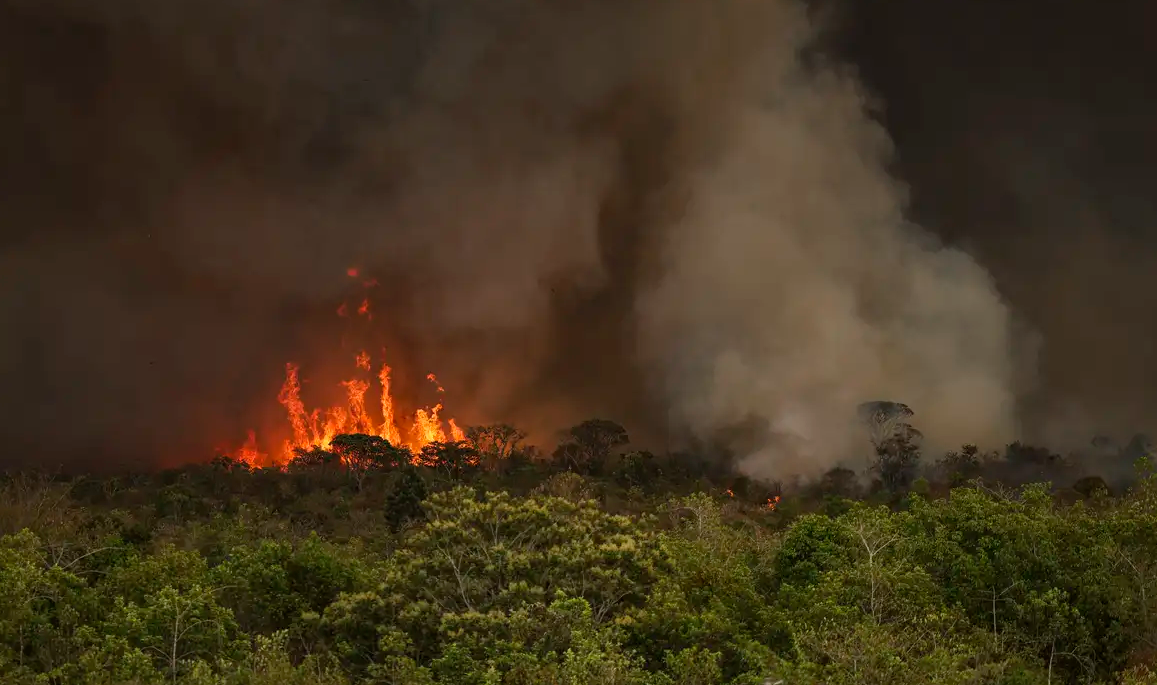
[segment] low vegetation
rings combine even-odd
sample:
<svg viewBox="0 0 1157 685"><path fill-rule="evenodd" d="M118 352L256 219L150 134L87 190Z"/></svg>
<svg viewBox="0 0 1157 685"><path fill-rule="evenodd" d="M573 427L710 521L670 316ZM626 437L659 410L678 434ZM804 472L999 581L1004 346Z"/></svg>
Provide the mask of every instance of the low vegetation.
<svg viewBox="0 0 1157 685"><path fill-rule="evenodd" d="M1157 480L1145 455L1118 450L1137 465L1126 488L1042 450L1014 444L1001 455L984 455L971 446L925 464L915 430L900 420L876 437L876 459L864 473L839 468L810 483L761 483L736 475L718 461L632 451L626 431L609 421L576 425L549 458L522 444L523 434L505 425L474 429L466 442L432 445L416 456L371 436L342 436L330 449L301 452L285 469L256 469L228 458L159 473L96 478L18 472L5 477L0 494L0 669L5 684L330 685L364 683L419 685L564 684L712 685L716 684L1157 683Z"/></svg>

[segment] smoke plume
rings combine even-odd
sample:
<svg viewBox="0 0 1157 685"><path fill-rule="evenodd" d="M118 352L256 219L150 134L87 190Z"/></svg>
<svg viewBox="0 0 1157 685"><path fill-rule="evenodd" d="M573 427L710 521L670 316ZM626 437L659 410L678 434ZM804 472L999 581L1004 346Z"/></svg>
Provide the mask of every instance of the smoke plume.
<svg viewBox="0 0 1157 685"><path fill-rule="evenodd" d="M766 422L770 432L741 455L752 473L811 472L853 456L864 442L854 408L864 400L891 399L914 407L918 424L937 444L1006 440L1015 434L1016 373L1010 313L983 267L906 220L906 190L888 172L893 146L855 74L814 51L818 29L802 4L788 0L400 1L141 0L8 2L0 10L4 82L15 91L18 110L0 113L10 152L3 161L5 249L0 266L8 293L1 317L10 332L0 356L11 444L122 459L139 453L178 457L276 420L275 389L287 359L319 372L347 361L329 334L351 265L379 279L383 299L376 319L398 368L419 378L435 370L466 421L511 421L543 435L593 415L623 420L641 442L713 437L747 420Z"/></svg>
<svg viewBox="0 0 1157 685"><path fill-rule="evenodd" d="M797 59L808 33L799 30L779 35L735 97L729 117L713 123L730 131L727 140L714 147L714 159L688 172L688 206L662 243L657 278L638 301L644 356L659 377L679 423L701 434L752 416L769 424L771 438L744 461L760 475L810 471L864 455L864 431L855 418L855 405L872 398L899 398L917 408L918 422L936 446L979 440L994 445L1015 435L1015 368L1010 314L987 273L963 252L943 247L921 229L905 222L906 193L886 172L892 148L886 133L865 111L867 101L855 79L835 68L805 67Z"/></svg>

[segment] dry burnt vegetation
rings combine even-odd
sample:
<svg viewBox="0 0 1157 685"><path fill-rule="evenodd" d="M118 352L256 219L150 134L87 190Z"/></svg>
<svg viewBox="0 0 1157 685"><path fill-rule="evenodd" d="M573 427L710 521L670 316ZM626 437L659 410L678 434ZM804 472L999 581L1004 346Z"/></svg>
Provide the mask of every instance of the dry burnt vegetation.
<svg viewBox="0 0 1157 685"><path fill-rule="evenodd" d="M1046 450L1015 444L997 456L968 447L938 459L921 458L917 432L901 421L889 427L868 470L834 469L820 478L788 484L754 482L716 460L632 451L626 431L610 421L590 421L573 428L549 456L523 443L523 434L505 425L474 429L464 442L431 444L416 456L376 436L342 435L329 450L302 451L286 468L257 469L227 457L170 471L97 478L19 472L5 477L0 509L0 668L4 683L338 684L643 683L1149 683L1157 639L1157 477L1150 473L1143 439L1117 449L1100 440L1100 474Z"/></svg>

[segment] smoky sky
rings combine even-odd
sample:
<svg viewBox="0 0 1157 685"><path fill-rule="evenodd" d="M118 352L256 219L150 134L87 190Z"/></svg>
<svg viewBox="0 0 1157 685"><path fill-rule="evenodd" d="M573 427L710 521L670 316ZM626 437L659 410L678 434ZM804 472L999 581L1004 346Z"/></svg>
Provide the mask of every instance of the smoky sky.
<svg viewBox="0 0 1157 685"><path fill-rule="evenodd" d="M993 275L1005 299L1040 339L1036 390L1022 398L1024 428L1030 438L1056 443L1087 441L1090 431L1124 434L1153 427L1157 358L1151 344L1157 322L1157 290L1147 286L1157 265L1157 125L1157 83L1153 79L1157 53L1144 28L1157 22L1157 8L1152 3L1130 0L1103 11L1081 2L955 2L933 5L903 0L848 6L840 21L839 52L859 67L861 76L886 102L886 122L899 151L893 168L913 189L910 217L954 243L966 246Z"/></svg>
<svg viewBox="0 0 1157 685"><path fill-rule="evenodd" d="M0 375L7 463L154 464L201 458L253 429L271 436L282 426L276 396L286 361L301 363L313 405L328 399L359 348L386 349L402 404L430 403L428 371L447 387L447 407L465 422L510 421L541 438L592 415L621 420L641 442L665 447L757 418L771 433L739 455L755 474L830 464L848 457L856 402L886 397L912 405L917 424L938 441L1082 440L1084 433L1140 431L1156 406L1153 290L1157 100L1142 28L1153 24L1144 3L1121 3L1099 13L1040 2L798 4L787 0L524 2L301 0L112 0L103 2L4 0L0 7L0 327ZM333 312L360 291L345 273L350 265L375 278L373 321L350 328Z"/></svg>

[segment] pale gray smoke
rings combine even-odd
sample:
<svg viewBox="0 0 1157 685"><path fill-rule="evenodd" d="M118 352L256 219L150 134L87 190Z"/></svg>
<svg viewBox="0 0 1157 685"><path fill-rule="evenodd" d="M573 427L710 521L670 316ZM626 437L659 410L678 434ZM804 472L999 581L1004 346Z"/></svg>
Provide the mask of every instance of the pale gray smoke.
<svg viewBox="0 0 1157 685"><path fill-rule="evenodd" d="M710 159L687 171L687 212L671 226L661 247L659 274L638 300L642 357L661 381L677 421L703 435L752 416L766 420L780 439L746 458L747 467L759 475L782 474L785 469L810 472L859 455L868 446L854 411L858 403L878 396L907 402L917 410L915 421L935 446L975 441L998 446L1016 433L1010 317L987 273L965 253L937 245L904 220L905 194L884 170L892 148L884 130L867 116L863 94L854 79L833 69L805 69L797 58L809 35L799 26L769 35L766 52L742 66L747 76L714 123L729 132Z"/></svg>
<svg viewBox="0 0 1157 685"><path fill-rule="evenodd" d="M854 77L834 66L805 64L802 55L816 35L802 5L792 0L648 0L537 3L492 0L472 3L427 2L425 58L415 65L404 102L359 136L359 158L344 170L352 178L390 178L390 193L341 202L328 216L329 245L352 245L386 271L418 274L416 303L397 322L424 336L481 332L508 341L487 351L469 345L436 361L446 383L465 365L494 372L474 389L478 418L486 418L541 381L540 365L589 322L549 323L555 286L579 293L608 291L627 304L616 335L634 337L632 366L671 418L671 429L706 437L752 416L769 422L778 439L745 459L753 472L811 471L854 456L868 445L854 410L865 399L892 398L916 409L915 421L933 444L1005 440L1014 430L1009 314L984 271L964 253L934 245L920 229L905 223L905 193L886 171L892 144L868 113L866 97ZM608 399L579 400L562 388L562 397L521 407L515 422L535 422L525 412L547 413L551 423L619 409ZM632 248L630 274L610 273L619 248ZM195 195L194 207L215 212L212 200ZM607 396L629 380L603 379ZM241 205L215 185L208 194ZM621 354L595 347L587 356Z"/></svg>
<svg viewBox="0 0 1157 685"><path fill-rule="evenodd" d="M1015 429L1009 315L984 271L962 252L936 246L905 220L905 194L886 171L892 146L853 76L810 55L817 29L796 0L403 0L363 3L341 0L53 0L26 6L36 25L68 20L77 32L76 54L106 45L70 99L54 99L29 70L40 58L4 61L30 94L18 141L49 141L61 163L41 172L48 191L21 195L21 226L59 225L60 235L13 249L2 259L9 273L46 272L42 252L85 255L84 270L42 286L45 324L19 342L44 357L34 373L15 351L0 376L13 387L36 390L61 416L91 411L92 398L134 398L137 424L130 430L103 414L64 438L79 446L187 443L199 449L211 430L188 422L217 410L225 393L238 408L221 415L282 414L274 399L285 361L302 362L310 393L338 386L318 368L347 369L353 356L326 336L353 264L382 281L374 324L393 335L399 394L433 370L447 388L448 409L464 423L509 421L542 436L593 415L626 422L636 440L686 434L709 439L752 417L769 422L776 435L744 456L752 473L808 472L854 456L867 442L854 411L863 400L892 399L915 409L914 423L936 444L1006 440ZM45 152L28 143L21 159L44 162ZM76 288L102 307L76 308ZM103 236L85 243L90 224Z"/></svg>

